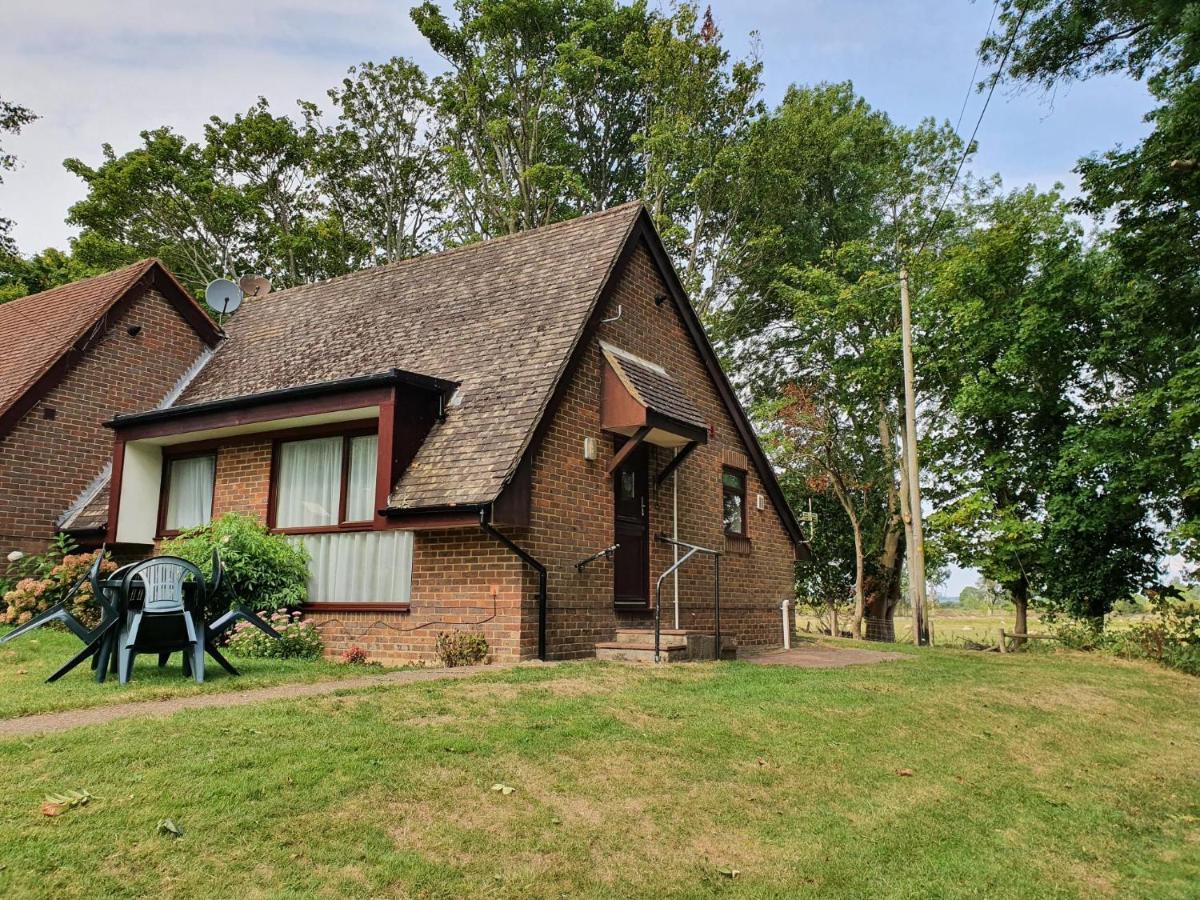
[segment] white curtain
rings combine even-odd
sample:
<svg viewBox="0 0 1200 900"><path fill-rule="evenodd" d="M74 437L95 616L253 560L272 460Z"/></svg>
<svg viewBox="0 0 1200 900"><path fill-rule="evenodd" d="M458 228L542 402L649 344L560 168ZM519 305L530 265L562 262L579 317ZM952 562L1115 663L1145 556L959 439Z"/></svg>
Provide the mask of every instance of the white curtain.
<svg viewBox="0 0 1200 900"><path fill-rule="evenodd" d="M350 466L348 478L346 511L347 521L353 522L370 520L374 516L378 440L376 435L353 437L350 441Z"/></svg>
<svg viewBox="0 0 1200 900"><path fill-rule="evenodd" d="M289 538L306 548L311 558L308 591L308 602L408 602L411 596L413 533L409 531L392 530L376 532L349 532L293 536Z"/></svg>
<svg viewBox="0 0 1200 900"><path fill-rule="evenodd" d="M186 529L208 524L211 520L215 465L215 456L203 456L191 458L177 459L170 462L170 478L165 528L172 531Z"/></svg>
<svg viewBox="0 0 1200 900"><path fill-rule="evenodd" d="M280 528L337 525L340 499L343 437L334 437L283 443L280 448L277 488L276 525Z"/></svg>

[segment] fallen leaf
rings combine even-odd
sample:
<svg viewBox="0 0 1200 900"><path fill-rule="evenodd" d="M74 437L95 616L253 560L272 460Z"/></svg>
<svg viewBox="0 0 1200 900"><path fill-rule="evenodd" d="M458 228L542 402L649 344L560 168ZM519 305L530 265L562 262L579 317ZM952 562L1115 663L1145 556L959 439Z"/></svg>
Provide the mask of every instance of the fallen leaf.
<svg viewBox="0 0 1200 900"><path fill-rule="evenodd" d="M740 870L727 866L723 866L718 869L719 874L732 879L737 878L740 874Z"/></svg>
<svg viewBox="0 0 1200 900"><path fill-rule="evenodd" d="M914 774L914 770L907 768L897 769L896 773L898 776L905 777L912 777Z"/></svg>
<svg viewBox="0 0 1200 900"><path fill-rule="evenodd" d="M185 833L172 819L168 818L161 821L158 826L158 834L168 834L176 838L182 837Z"/></svg>
<svg viewBox="0 0 1200 900"><path fill-rule="evenodd" d="M47 795L41 807L42 814L51 817L58 816L74 808L87 805L93 797L87 790L82 791L68 791L64 793Z"/></svg>
<svg viewBox="0 0 1200 900"><path fill-rule="evenodd" d="M505 796L511 795L514 792L515 788L501 783L496 783L492 785L491 791L498 792Z"/></svg>

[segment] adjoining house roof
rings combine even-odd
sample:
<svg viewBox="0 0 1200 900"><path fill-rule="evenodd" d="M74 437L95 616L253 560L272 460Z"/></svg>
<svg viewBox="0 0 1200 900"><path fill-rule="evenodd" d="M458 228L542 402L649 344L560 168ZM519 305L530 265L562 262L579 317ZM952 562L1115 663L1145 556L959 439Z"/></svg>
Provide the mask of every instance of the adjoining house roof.
<svg viewBox="0 0 1200 900"><path fill-rule="evenodd" d="M146 259L106 274L65 285L0 304L0 333L5 337L0 343L0 437L37 400L39 395L53 386L73 361L72 354L84 351L90 342L104 333L107 313L149 275L161 278L171 301L211 347L218 341L221 332L170 273L157 259Z"/></svg>
<svg viewBox="0 0 1200 900"><path fill-rule="evenodd" d="M212 363L181 397L178 406L386 372L394 366L460 384L445 420L433 427L390 498L390 506L403 509L481 505L495 500L512 474L641 211L641 203L630 203L593 215L272 294L245 303L227 329L228 338Z"/></svg>
<svg viewBox="0 0 1200 900"><path fill-rule="evenodd" d="M606 359L622 382L638 402L649 410L702 429L707 427L702 415L686 394L664 368L602 341L601 347Z"/></svg>

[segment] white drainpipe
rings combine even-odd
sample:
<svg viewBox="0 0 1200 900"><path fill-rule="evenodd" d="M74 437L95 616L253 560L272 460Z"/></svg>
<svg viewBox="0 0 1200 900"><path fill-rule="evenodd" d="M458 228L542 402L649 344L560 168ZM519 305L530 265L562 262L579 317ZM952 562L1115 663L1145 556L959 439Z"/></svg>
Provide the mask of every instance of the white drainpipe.
<svg viewBox="0 0 1200 900"><path fill-rule="evenodd" d="M678 467L672 473L673 511L673 540L679 540L678 523ZM673 575L674 623L674 627L677 631L680 627L679 584L679 573L677 569ZM679 555L679 545L673 545L674 561L678 563ZM680 448L675 448L673 456L677 456Z"/></svg>
<svg viewBox="0 0 1200 900"><path fill-rule="evenodd" d="M790 602L786 597L781 604L783 631L783 645L785 650L791 650L791 641L790 636L791 630L789 618L789 612Z"/></svg>

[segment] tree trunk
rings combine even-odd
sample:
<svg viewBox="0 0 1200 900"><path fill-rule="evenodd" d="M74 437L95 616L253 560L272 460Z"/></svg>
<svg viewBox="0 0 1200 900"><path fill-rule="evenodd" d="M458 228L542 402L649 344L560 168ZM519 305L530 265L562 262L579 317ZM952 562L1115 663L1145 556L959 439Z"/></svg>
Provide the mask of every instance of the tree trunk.
<svg viewBox="0 0 1200 900"><path fill-rule="evenodd" d="M894 613L900 598L900 575L907 544L901 512L902 491L897 491L894 479L889 479L887 498L888 512L880 553L869 581L865 611L867 625L866 640L895 642ZM886 407L880 404L879 432L887 469L895 473L894 440Z"/></svg>
<svg viewBox="0 0 1200 900"><path fill-rule="evenodd" d="M1022 577L1007 587L1013 599L1015 610L1014 632L1018 634L1028 634L1027 616L1029 600L1029 585L1026 578ZM1011 645L1015 650L1025 642L1021 639L1015 639Z"/></svg>

